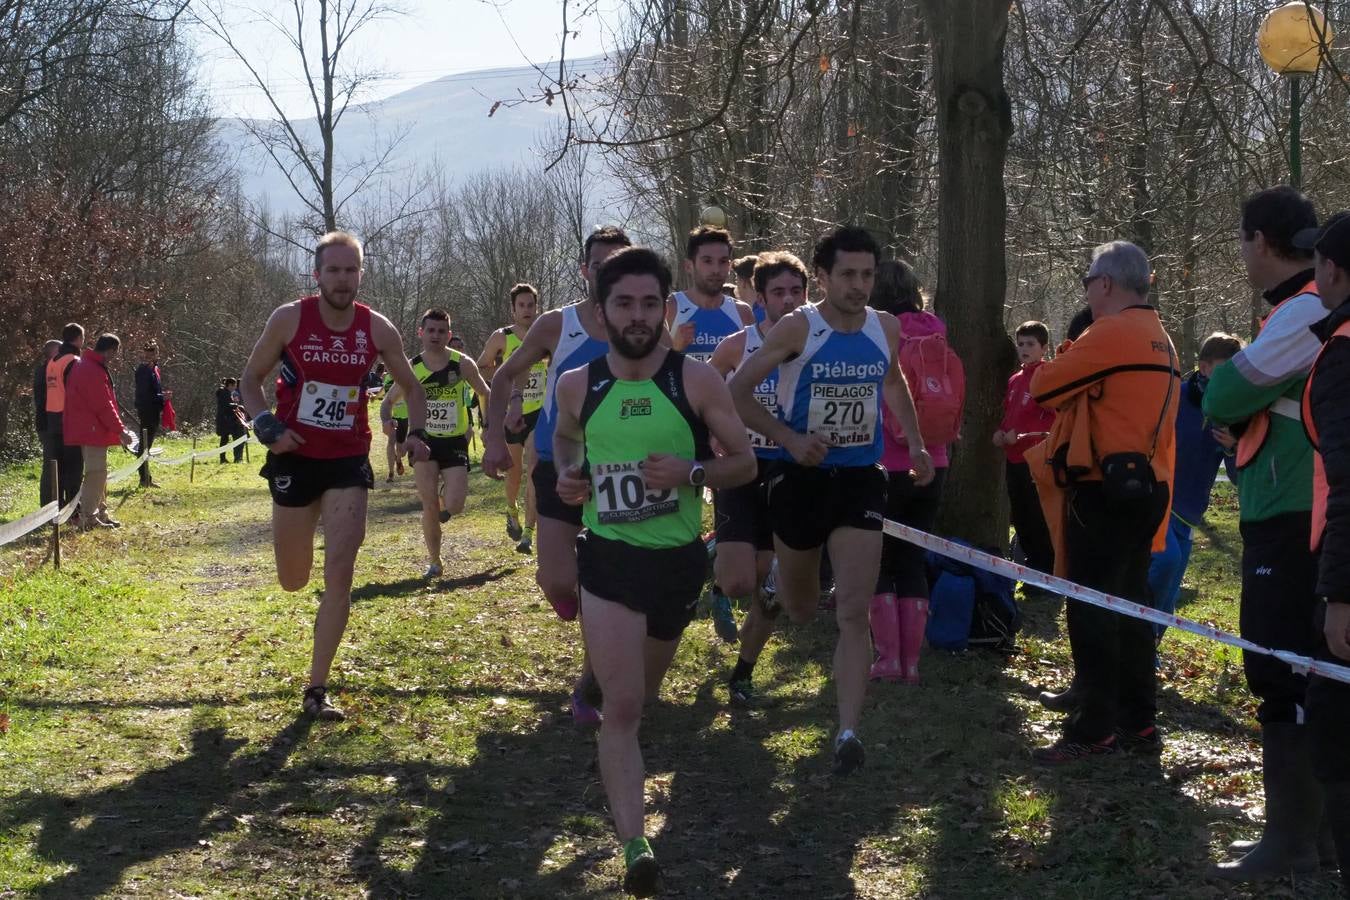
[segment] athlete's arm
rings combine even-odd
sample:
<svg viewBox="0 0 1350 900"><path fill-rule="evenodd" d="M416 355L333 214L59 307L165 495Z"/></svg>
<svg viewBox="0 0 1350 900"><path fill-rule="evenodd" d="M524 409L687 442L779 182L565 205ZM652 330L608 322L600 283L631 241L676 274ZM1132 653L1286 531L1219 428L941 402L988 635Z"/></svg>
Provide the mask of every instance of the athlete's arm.
<svg viewBox="0 0 1350 900"><path fill-rule="evenodd" d="M754 388L783 362L804 351L808 331L805 314L795 311L780 320L770 331L761 348L746 359L732 377L729 388L737 412L746 426L788 450L793 459L801 465L814 466L822 463L829 448L825 441L816 435L798 433L763 407L754 396Z"/></svg>
<svg viewBox="0 0 1350 900"><path fill-rule="evenodd" d="M722 340L715 349L708 363L725 379L734 371L744 351L746 336L745 332L738 332Z"/></svg>
<svg viewBox="0 0 1350 900"><path fill-rule="evenodd" d="M498 365L498 361L504 354L506 340L504 330L500 328L491 334L477 362L478 367L489 379Z"/></svg>
<svg viewBox="0 0 1350 900"><path fill-rule="evenodd" d="M293 337L298 327L300 314L298 302L280 306L271 314L242 371L239 386L242 403L251 421L271 411L262 389L263 381L280 362L286 346ZM288 428L268 446L270 451L277 454L293 451L306 441Z"/></svg>
<svg viewBox="0 0 1350 900"><path fill-rule="evenodd" d="M461 358L461 375L469 382L470 386L479 397L482 407L490 404L490 391L477 365L469 357L465 356Z"/></svg>
<svg viewBox="0 0 1350 900"><path fill-rule="evenodd" d="M741 300L737 300L737 306L743 326L749 326L755 324L755 319L753 309L751 305Z"/></svg>
<svg viewBox="0 0 1350 900"><path fill-rule="evenodd" d="M505 425L508 415L517 420L521 418L521 400L514 388L515 381L526 374L531 366L553 352L560 339L563 313L559 310L551 310L537 317L524 338L520 347L495 370L492 380L483 437L484 453L481 465L484 473L495 479L500 479L511 466L512 461L505 443Z"/></svg>
<svg viewBox="0 0 1350 900"><path fill-rule="evenodd" d="M555 426L553 449L555 465L558 473L556 487L559 498L572 505L581 505L589 498L590 484L584 473L585 456L584 433L579 421L587 380L587 367L566 372L559 380L555 389L557 419Z"/></svg>
<svg viewBox="0 0 1350 900"><path fill-rule="evenodd" d="M666 333L669 338L669 345L672 349L682 352L692 343L696 335L696 327L692 321L684 323L677 330L674 324L678 311L678 303L673 294L667 297L666 306Z"/></svg>
<svg viewBox="0 0 1350 900"><path fill-rule="evenodd" d="M898 320L890 313L879 313L879 319L886 334L890 360L888 369L883 382L883 394L887 405L899 423L904 435L913 468L916 486L924 486L931 482L935 474L932 459L926 449L918 423L917 414L910 389L898 365L898 347L900 330Z"/></svg>
<svg viewBox="0 0 1350 900"><path fill-rule="evenodd" d="M643 480L652 489L665 490L690 485L690 473L696 461L702 465L706 474L706 486L715 489L731 488L747 483L757 476L757 463L749 442L745 426L737 414L725 382L709 365L687 358L684 362L684 382L691 407L708 428L712 438L721 446L724 455L698 460L689 460L667 454L650 454L643 464Z"/></svg>
<svg viewBox="0 0 1350 900"><path fill-rule="evenodd" d="M408 409L409 435L406 443L411 457L416 461L424 461L429 458L429 448L414 432L424 430L426 418L426 397L424 387L417 378L402 350L403 346L402 339L394 325L383 315L372 312L372 335L376 348L384 357L388 373L395 383L389 394L400 391L406 399Z"/></svg>
<svg viewBox="0 0 1350 900"><path fill-rule="evenodd" d="M386 393L380 405L379 410L382 431L387 435L393 435L395 431L395 426L392 419L392 410L402 395L401 390L398 385L394 383Z"/></svg>

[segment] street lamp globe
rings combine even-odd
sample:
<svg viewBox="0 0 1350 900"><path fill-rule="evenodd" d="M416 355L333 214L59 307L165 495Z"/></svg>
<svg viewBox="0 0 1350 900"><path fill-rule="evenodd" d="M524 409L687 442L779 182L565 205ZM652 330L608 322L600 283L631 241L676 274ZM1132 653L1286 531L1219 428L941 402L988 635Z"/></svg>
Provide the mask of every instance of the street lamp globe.
<svg viewBox="0 0 1350 900"><path fill-rule="evenodd" d="M700 224L720 228L725 228L727 224L727 215L724 209L716 205L710 205L702 210L700 216Z"/></svg>
<svg viewBox="0 0 1350 900"><path fill-rule="evenodd" d="M1265 63L1278 75L1295 77L1316 73L1325 48L1331 46L1332 32L1322 12L1302 0L1293 0L1270 12L1263 21L1258 34L1258 49Z"/></svg>

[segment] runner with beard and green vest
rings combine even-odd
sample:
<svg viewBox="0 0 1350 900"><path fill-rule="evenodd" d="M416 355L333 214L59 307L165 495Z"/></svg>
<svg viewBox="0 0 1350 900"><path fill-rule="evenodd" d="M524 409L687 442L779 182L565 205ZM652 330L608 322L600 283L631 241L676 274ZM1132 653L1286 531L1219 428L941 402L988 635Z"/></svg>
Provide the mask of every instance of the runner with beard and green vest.
<svg viewBox="0 0 1350 900"><path fill-rule="evenodd" d="M636 247L616 251L600 266L596 283L597 315L609 338L608 352L583 367L566 372L556 384L556 417L553 450L557 495L563 502L581 507L585 528L576 541L583 632L603 698L603 719L599 734L599 767L625 860L625 890L636 896L649 896L656 891L660 871L644 832L644 774L638 734L644 703L655 698L686 626L692 619L706 571L706 551L700 538L702 489L727 489L751 481L758 471L745 427L737 416L724 381L711 367L661 346L664 305L671 278L668 266L651 249ZM709 439L716 439L724 455L714 456Z"/></svg>
<svg viewBox="0 0 1350 900"><path fill-rule="evenodd" d="M540 417L544 403L549 365L547 357L531 365L521 392L523 424L520 429L505 429L505 439L512 465L505 473L505 488L508 510L506 516L506 532L511 539L517 541L516 550L524 554L532 553L532 538L537 519L537 512L534 489L530 479L537 457L530 437ZM520 283L513 286L509 295L514 323L492 332L479 358L478 365L488 382L492 379L497 368L514 354L520 347L538 313L539 299L537 290L530 284ZM523 475L525 487L524 525L522 529L519 500Z"/></svg>
<svg viewBox="0 0 1350 900"><path fill-rule="evenodd" d="M450 316L444 309L430 309L423 316L419 330L423 351L409 361L426 394L426 427L431 459L414 462L414 475L422 506L422 528L430 562L423 577L436 578L444 572L441 558L442 524L463 511L467 493L469 412L472 388L486 404L489 398L488 388L473 359L447 347L450 336ZM380 417L387 421L403 393L396 384L381 402Z"/></svg>

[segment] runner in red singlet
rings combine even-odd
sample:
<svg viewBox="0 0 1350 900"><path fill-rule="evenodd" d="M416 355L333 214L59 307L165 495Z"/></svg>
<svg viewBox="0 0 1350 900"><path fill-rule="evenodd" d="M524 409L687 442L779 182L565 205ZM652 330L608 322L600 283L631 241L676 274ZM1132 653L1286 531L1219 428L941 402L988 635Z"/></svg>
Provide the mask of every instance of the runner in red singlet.
<svg viewBox="0 0 1350 900"><path fill-rule="evenodd" d="M374 484L368 456L371 438L367 417L366 376L381 357L408 402L410 426L408 448L413 459L426 459L425 394L404 356L401 337L389 320L356 301L361 279L362 247L353 235L335 231L321 238L315 250L315 275L320 292L274 310L245 367L240 387L244 407L253 417L256 435L269 449L263 471L273 499L273 541L279 582L285 591L299 590L311 580L315 528L321 519L325 530L324 590L316 619L309 685L301 702L304 712L330 721L345 718L327 696L328 673L348 620L355 559L365 533L367 492ZM263 380L279 364L275 415L269 408L262 389Z"/></svg>

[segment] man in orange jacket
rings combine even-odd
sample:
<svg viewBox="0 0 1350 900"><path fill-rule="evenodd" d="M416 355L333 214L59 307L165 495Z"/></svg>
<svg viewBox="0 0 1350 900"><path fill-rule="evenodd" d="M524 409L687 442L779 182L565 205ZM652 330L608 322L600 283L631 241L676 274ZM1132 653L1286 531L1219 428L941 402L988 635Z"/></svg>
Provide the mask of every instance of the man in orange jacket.
<svg viewBox="0 0 1350 900"><path fill-rule="evenodd" d="M1094 324L1033 374L1030 386L1035 402L1060 412L1048 440L1027 454L1039 486L1064 489L1041 491L1048 526L1056 544L1056 571L1077 583L1146 604L1150 555L1168 516L1175 449L1175 421L1180 379L1175 351L1155 309L1147 303L1152 278L1148 258L1138 246L1119 241L1097 246L1083 284ZM1162 743L1157 729L1153 631L1148 622L1084 603L1072 602L1065 608L1080 697L1059 740L1034 752L1040 763L1058 764L1117 752L1158 753Z"/></svg>

